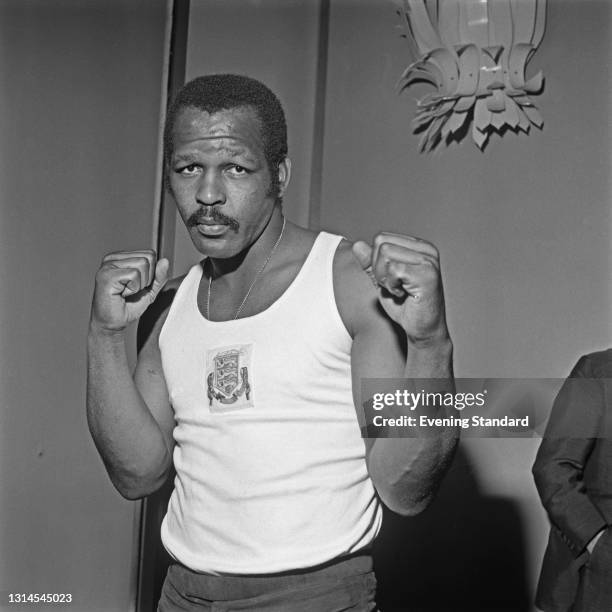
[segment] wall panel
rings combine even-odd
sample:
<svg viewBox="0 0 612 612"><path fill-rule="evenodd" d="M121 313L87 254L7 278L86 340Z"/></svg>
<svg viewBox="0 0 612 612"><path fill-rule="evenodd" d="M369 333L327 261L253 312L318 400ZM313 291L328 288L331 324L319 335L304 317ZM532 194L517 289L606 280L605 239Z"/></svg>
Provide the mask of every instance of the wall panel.
<svg viewBox="0 0 612 612"><path fill-rule="evenodd" d="M123 500L112 488L87 430L85 411L85 342L94 275L104 253L114 250L150 247L152 238L165 19L165 0L1 0L0 5L0 435L0 470L2 485L0 536L0 609L8 609L7 592L72 592L72 610L117 612L130 609L135 587L135 503Z"/></svg>

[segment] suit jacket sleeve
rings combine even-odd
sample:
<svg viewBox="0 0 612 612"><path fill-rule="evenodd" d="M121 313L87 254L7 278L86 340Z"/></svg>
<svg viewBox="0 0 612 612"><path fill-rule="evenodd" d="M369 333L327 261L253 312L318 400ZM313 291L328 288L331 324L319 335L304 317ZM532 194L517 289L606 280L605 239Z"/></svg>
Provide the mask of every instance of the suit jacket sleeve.
<svg viewBox="0 0 612 612"><path fill-rule="evenodd" d="M599 433L605 406L602 384L592 378L589 356L584 356L578 362L556 397L548 424L533 467L533 472L537 489L552 524L557 529L576 557L582 552L590 540L598 531L606 526L606 521L591 500L583 480L584 469Z"/></svg>

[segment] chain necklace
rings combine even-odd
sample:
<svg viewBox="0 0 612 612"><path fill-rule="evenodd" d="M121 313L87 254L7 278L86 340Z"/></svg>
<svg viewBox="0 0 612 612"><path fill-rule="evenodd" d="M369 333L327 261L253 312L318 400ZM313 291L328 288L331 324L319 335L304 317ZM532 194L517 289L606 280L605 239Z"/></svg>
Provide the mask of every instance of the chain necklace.
<svg viewBox="0 0 612 612"><path fill-rule="evenodd" d="M249 297L251 292L273 255L280 243L283 235L286 223L286 219L284 216L281 231L267 258L257 272L243 299L237 309L233 319L234 320L238 319L239 316ZM212 265L211 268L211 273L209 277L206 307L206 317L209 321L211 290L212 292Z"/></svg>

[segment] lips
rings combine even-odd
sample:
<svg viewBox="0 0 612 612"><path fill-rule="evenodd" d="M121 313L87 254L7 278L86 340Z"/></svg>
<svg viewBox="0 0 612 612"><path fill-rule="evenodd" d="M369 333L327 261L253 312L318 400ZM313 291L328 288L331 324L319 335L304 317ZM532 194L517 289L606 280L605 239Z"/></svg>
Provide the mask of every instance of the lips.
<svg viewBox="0 0 612 612"><path fill-rule="evenodd" d="M196 225L196 227L199 233L205 236L219 236L223 234L228 230L229 226L226 224L222 224L215 222L202 221Z"/></svg>

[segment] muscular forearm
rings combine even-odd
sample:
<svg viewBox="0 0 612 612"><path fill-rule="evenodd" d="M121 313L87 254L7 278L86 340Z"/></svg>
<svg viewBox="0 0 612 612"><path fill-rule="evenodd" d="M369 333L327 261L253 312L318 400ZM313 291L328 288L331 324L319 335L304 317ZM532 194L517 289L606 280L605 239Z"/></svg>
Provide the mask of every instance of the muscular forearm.
<svg viewBox="0 0 612 612"><path fill-rule="evenodd" d="M377 438L369 451L368 464L370 475L382 500L391 510L404 515L416 515L425 508L433 496L439 483L450 463L457 441L457 431L455 427L422 427L417 426L409 428L413 437L407 438ZM427 346L409 346L404 379L417 381L418 391L445 393L454 391L452 364L452 345L449 339ZM443 417L442 408L428 406L424 409L429 417Z"/></svg>
<svg viewBox="0 0 612 612"><path fill-rule="evenodd" d="M171 456L162 432L146 405L131 376L127 359L123 333L110 333L97 330L92 326L89 331L88 342L87 418L91 433L113 483L120 493L126 498L135 499L151 493L164 483L171 466Z"/></svg>

